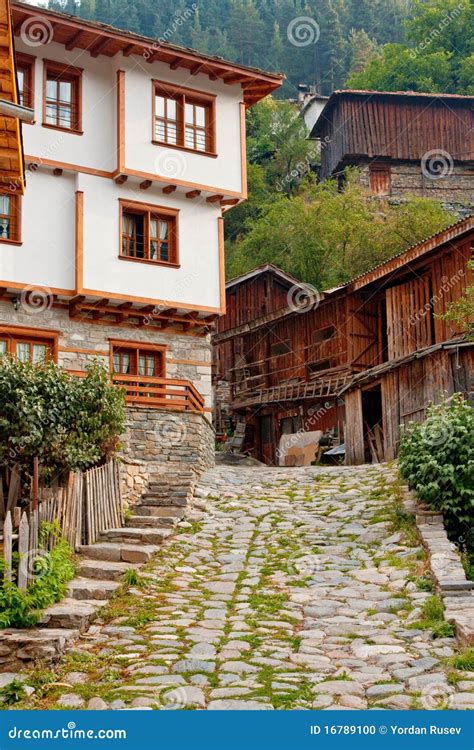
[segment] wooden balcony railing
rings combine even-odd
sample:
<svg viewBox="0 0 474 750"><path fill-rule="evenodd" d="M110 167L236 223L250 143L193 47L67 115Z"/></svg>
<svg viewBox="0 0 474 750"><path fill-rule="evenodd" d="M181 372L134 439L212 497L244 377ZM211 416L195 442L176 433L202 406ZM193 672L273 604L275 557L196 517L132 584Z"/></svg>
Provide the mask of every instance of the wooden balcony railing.
<svg viewBox="0 0 474 750"><path fill-rule="evenodd" d="M200 412L204 412L204 399L191 382L183 379L161 378L136 375L114 374L112 378L114 383L124 388L126 392L126 400L128 404L167 410Z"/></svg>

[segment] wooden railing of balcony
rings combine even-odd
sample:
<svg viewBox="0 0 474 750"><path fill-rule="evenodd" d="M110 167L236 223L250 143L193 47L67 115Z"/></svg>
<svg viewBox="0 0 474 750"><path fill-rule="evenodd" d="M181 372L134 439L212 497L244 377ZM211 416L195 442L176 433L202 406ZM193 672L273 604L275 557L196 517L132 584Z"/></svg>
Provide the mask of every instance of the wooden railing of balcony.
<svg viewBox="0 0 474 750"><path fill-rule="evenodd" d="M160 378L137 375L113 374L112 379L115 384L125 388L127 404L178 411L189 411L202 413L204 409L204 400L191 381L182 379Z"/></svg>

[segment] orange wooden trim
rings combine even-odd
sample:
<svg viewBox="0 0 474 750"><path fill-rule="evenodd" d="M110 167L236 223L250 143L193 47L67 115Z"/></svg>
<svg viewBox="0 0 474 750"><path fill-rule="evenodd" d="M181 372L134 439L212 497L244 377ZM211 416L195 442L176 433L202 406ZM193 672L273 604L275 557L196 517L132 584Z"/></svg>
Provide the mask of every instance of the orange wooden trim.
<svg viewBox="0 0 474 750"><path fill-rule="evenodd" d="M182 187L188 187L197 189L206 192L223 194L241 199L243 197L242 193L224 188L193 182L183 180L173 177L172 180L168 177L158 175L158 174L126 168L121 173L131 176L135 176L144 179L150 179L155 182L165 183L167 186L171 182L176 185ZM192 152L196 154L200 152Z"/></svg>
<svg viewBox="0 0 474 750"><path fill-rule="evenodd" d="M75 290L76 294L81 293L83 286L83 252L84 230L84 193L81 191L76 191L75 196L75 280Z"/></svg>
<svg viewBox="0 0 474 750"><path fill-rule="evenodd" d="M72 296L76 293L74 289L69 289L50 287L43 284L31 284L31 282L19 282L3 280L0 280L0 286L3 287L15 289L20 289L29 288L33 289L38 288L46 289L53 294L63 295L68 296Z"/></svg>
<svg viewBox="0 0 474 750"><path fill-rule="evenodd" d="M125 70L118 70L117 73L117 170L122 172L125 166Z"/></svg>
<svg viewBox="0 0 474 750"><path fill-rule="evenodd" d="M218 244L219 266L219 275L220 297L220 313L225 315L226 309L226 300L225 277L225 257L224 234L224 221L223 217L218 217Z"/></svg>
<svg viewBox="0 0 474 750"><path fill-rule="evenodd" d="M16 56L17 67L24 67L29 69L29 76L30 98L24 105L34 110L35 96L35 79L36 57L25 53L16 53L15 58Z"/></svg>
<svg viewBox="0 0 474 750"><path fill-rule="evenodd" d="M102 170L98 170L91 167L47 159L46 158L29 155L25 155L25 161L41 166L47 166L55 168L61 168L65 170L93 175L94 176L108 178L112 179L116 173ZM70 133L74 131L66 131Z"/></svg>
<svg viewBox="0 0 474 750"><path fill-rule="evenodd" d="M13 325L0 325L0 335L8 336L11 333L11 338L20 337L35 339L40 339L46 341L50 341L52 346L51 348L54 361L57 363L58 359L58 348L59 332L56 330L26 327Z"/></svg>
<svg viewBox="0 0 474 750"><path fill-rule="evenodd" d="M139 258L129 257L130 256L119 255L117 259L129 262L136 262L149 265L156 266L170 267L171 268L177 269L181 268L181 264L179 263L168 262L156 260L151 260Z"/></svg>
<svg viewBox="0 0 474 750"><path fill-rule="evenodd" d="M216 141L216 95L167 82L154 79L152 83L152 143L165 147L171 147L191 153L217 158ZM192 103L202 104L208 107L206 114L206 138L209 142L206 151L201 151L186 147L185 142L183 101L187 99ZM169 97L181 96L181 103L177 102L177 112L176 116L177 130L177 139L182 141L178 144L170 144L155 139L156 97L157 92Z"/></svg>
<svg viewBox="0 0 474 750"><path fill-rule="evenodd" d="M153 304L158 307L164 305L168 308L171 307L193 311L202 311L214 313L221 313L221 307L211 307L182 302L171 300L163 300L129 295L109 292L103 290L83 289L82 294L113 299L149 304ZM18 286L27 286L25 284ZM0 284L4 283L0 281Z"/></svg>
<svg viewBox="0 0 474 750"><path fill-rule="evenodd" d="M108 356L109 352L108 350L98 350L86 349L78 347L73 347L59 346L58 349L59 352L70 353L74 353L90 355L103 356Z"/></svg>
<svg viewBox="0 0 474 750"><path fill-rule="evenodd" d="M0 238L0 244L22 245L22 195L11 191L5 186L0 186L0 195L7 195L11 200L11 210L10 217L13 222L14 236L8 239L4 238Z"/></svg>
<svg viewBox="0 0 474 750"><path fill-rule="evenodd" d="M246 109L245 105L242 101L240 104L240 124L241 158L241 182L242 198L246 200L248 196L247 179L247 162L246 139Z"/></svg>
<svg viewBox="0 0 474 750"><path fill-rule="evenodd" d="M152 329L153 331L165 336L172 336L175 340L177 336L186 336L194 338L205 338L207 333L188 331L170 325L165 329L161 329L157 327ZM125 322L121 322L119 323L108 320L96 319L84 319L79 316L74 320L78 320L84 325L104 325L109 328L116 328L120 329L124 328L137 330L137 325Z"/></svg>
<svg viewBox="0 0 474 750"><path fill-rule="evenodd" d="M124 347L135 349L149 349L162 352L168 350L168 345L164 344L156 344L152 342L123 339L108 338L109 343L111 346Z"/></svg>
<svg viewBox="0 0 474 750"><path fill-rule="evenodd" d="M180 209L165 207L159 205L144 203L137 201L119 198L120 211L119 220L119 251L118 258L122 260L140 262L153 265L165 266L173 268L180 268L179 249L179 225L178 220ZM142 259L122 255L122 250L123 212L127 210L138 211L142 213L153 213L174 219L171 233L169 240L169 255L175 259L172 261L166 262L158 260ZM149 243L149 215L146 223L146 242Z"/></svg>
<svg viewBox="0 0 474 750"><path fill-rule="evenodd" d="M69 64L64 64L53 60L43 59L43 120L42 125L45 127L79 135L83 135L82 124L82 78L83 68L75 67ZM66 75L74 79L76 84L75 100L74 104L76 109L74 121L76 126L68 128L46 122L46 91L48 72L59 75Z"/></svg>

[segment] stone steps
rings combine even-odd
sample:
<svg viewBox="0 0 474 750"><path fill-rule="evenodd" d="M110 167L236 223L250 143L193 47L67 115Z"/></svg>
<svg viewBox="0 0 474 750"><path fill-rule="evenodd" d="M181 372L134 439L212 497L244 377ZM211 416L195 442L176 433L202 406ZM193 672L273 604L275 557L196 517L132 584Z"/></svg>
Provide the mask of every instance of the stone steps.
<svg viewBox="0 0 474 750"><path fill-rule="evenodd" d="M101 533L100 537L101 541L131 544L138 542L150 545L160 545L163 541L171 532L166 529L131 527L111 529Z"/></svg>
<svg viewBox="0 0 474 750"><path fill-rule="evenodd" d="M119 581L126 572L131 569L138 570L141 565L132 563L93 559L88 558L84 558L80 560L78 567L78 573L85 578L100 581Z"/></svg>
<svg viewBox="0 0 474 750"><path fill-rule="evenodd" d="M175 516L180 520L185 514L185 508L176 506L165 505L159 506L152 506L145 504L141 504L134 508L135 517L139 516L148 518L153 517L164 517Z"/></svg>
<svg viewBox="0 0 474 750"><path fill-rule="evenodd" d="M46 608L42 614L38 627L73 629L82 631L92 622L98 610L104 606L104 600L99 601L95 600L79 600L70 598L66 598L61 601Z"/></svg>
<svg viewBox="0 0 474 750"><path fill-rule="evenodd" d="M151 516L133 515L130 519L130 526L134 528L140 527L141 528L173 528L180 520L180 518L172 515L168 516Z"/></svg>
<svg viewBox="0 0 474 750"><path fill-rule="evenodd" d="M173 494L172 498L168 493L162 496L154 495L156 494L147 493L142 496L141 502L141 506L152 506L156 507L163 506L169 507L170 505L174 507L176 506L185 509L187 504L187 500L186 496Z"/></svg>
<svg viewBox="0 0 474 750"><path fill-rule="evenodd" d="M79 577L72 580L68 587L68 596L73 599L80 600L98 600L104 602L111 598L115 591L120 586L120 582L108 580L96 580L85 577Z"/></svg>
<svg viewBox="0 0 474 750"><path fill-rule="evenodd" d="M116 562L143 563L147 562L158 549L157 545L125 543L117 541L113 542L102 542L90 545L79 547L79 552L85 554L90 558L96 560Z"/></svg>
<svg viewBox="0 0 474 750"><path fill-rule="evenodd" d="M33 662L39 663L44 662L56 662L73 643L79 635L79 629L49 629L34 628L30 629L6 629L1 631L1 639L2 651L0 655L0 673L9 671L16 672L20 671L24 668L30 667Z"/></svg>

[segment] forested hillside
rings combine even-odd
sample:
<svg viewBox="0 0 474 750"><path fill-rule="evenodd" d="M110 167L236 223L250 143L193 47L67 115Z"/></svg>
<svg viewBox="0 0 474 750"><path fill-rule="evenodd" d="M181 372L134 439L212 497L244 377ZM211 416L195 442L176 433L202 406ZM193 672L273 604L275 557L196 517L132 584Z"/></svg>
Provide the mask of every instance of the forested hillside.
<svg viewBox="0 0 474 750"><path fill-rule="evenodd" d="M72 0L49 0L49 7L100 21L180 45L189 46L245 64L286 73L287 81L279 96L291 96L298 83L316 84L319 90L326 94L343 85L349 73L360 68L367 59L371 59L378 46L390 42L402 42L404 38L403 21L407 14L407 0L134 0Z"/></svg>

